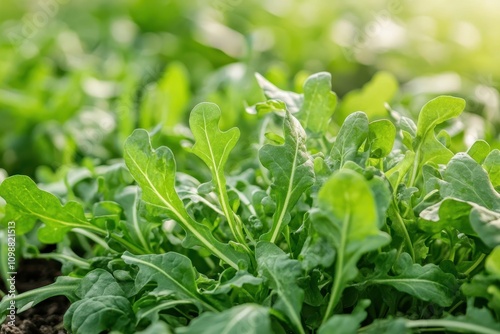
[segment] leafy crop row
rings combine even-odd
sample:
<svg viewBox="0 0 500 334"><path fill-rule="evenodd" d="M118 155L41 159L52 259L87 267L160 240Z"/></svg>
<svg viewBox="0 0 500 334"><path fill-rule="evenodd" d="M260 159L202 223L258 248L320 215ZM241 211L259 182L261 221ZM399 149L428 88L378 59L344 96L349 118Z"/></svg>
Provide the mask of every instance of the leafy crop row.
<svg viewBox="0 0 500 334"><path fill-rule="evenodd" d="M181 156L196 163L183 163L185 170L178 171L173 151L165 146L155 147L154 135L143 129L135 130L124 142L124 160L97 167L91 164L70 170L60 182L36 185L28 176L14 175L1 182L0 194L6 201L4 222L17 221L19 235L36 230L40 243L58 243L54 253L41 253L27 242L22 248L23 255L61 260L64 274L51 285L16 296L16 304L21 311L55 295L65 295L72 303L64 318L65 327L72 333L97 333L107 330L129 333L331 333L409 333L420 329L456 332L496 333L500 332L500 151L479 139L465 152L454 153L447 129L466 107L463 99L443 95L424 104L416 121L387 106L389 117L352 110L344 103L339 110L337 96L331 91L330 74L318 73L305 80L302 94L280 90L261 76L257 79L268 100L248 108L260 126L259 137L239 155L232 154L241 136L239 128L220 130L221 110L213 103L198 103L189 116L190 133L182 146L190 153ZM0 313L5 311L9 301L6 297L0 303Z"/></svg>

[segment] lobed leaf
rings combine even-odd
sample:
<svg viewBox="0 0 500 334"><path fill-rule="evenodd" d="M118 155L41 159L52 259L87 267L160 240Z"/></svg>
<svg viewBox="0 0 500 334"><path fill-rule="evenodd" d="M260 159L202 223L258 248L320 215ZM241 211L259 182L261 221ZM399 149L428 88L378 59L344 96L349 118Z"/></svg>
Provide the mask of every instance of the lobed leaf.
<svg viewBox="0 0 500 334"><path fill-rule="evenodd" d="M304 297L304 290L298 286L297 281L302 274L302 269L299 261L291 259L278 247L270 242L261 241L257 244L256 251L256 257L258 265L258 270L260 274L268 280L268 284L279 296L273 308L282 312L286 315L295 329L300 333L304 333L300 314Z"/></svg>
<svg viewBox="0 0 500 334"><path fill-rule="evenodd" d="M455 278L452 274L443 272L436 264L426 264L424 267L419 264L414 264L411 257L408 253L402 253L398 258L395 265L397 273L396 275L390 275L386 273L376 275L376 278L367 278L361 285L381 284L390 286L399 291L407 293L416 298L426 301L430 301L444 307L451 305L455 299L455 295L458 290L458 285ZM387 262L397 254L394 250L389 256L379 256L375 263L380 268L384 267L388 270Z"/></svg>
<svg viewBox="0 0 500 334"><path fill-rule="evenodd" d="M329 214L330 220L324 219L311 222L318 233L328 240L332 246L336 250L335 273L331 296L327 310L323 319L323 323L328 319L333 309L340 299L347 282L353 279L357 273L357 263L361 255L376 249L389 242L389 236L378 229L378 218L375 200L369 185L363 176L351 170L345 169L333 174L320 190L318 197L322 206Z"/></svg>
<svg viewBox="0 0 500 334"><path fill-rule="evenodd" d="M241 243L245 245L245 238L242 232L242 227L234 217L234 213L230 207L228 195L226 189L226 181L224 173L224 168L230 153L235 146L239 138L240 133L238 128L233 128L224 132L220 130L218 125L221 117L221 112L218 106L212 103L199 103L192 111L190 115L189 122L191 130L195 138L195 143L192 149L193 153L203 160L210 170L212 175L212 181L218 193L220 203L234 237Z"/></svg>
<svg viewBox="0 0 500 334"><path fill-rule="evenodd" d="M163 254L145 255L135 256L130 253L126 252L122 255L122 259L128 264L138 266L139 271L135 279L135 293L139 292L145 285L151 282L155 282L157 286L155 291L173 291L178 299L191 301L202 306L208 310L215 310L214 307L206 302L198 291L196 284L196 274L190 259L183 255L174 252L170 252Z"/></svg>
<svg viewBox="0 0 500 334"><path fill-rule="evenodd" d="M298 120L287 111L284 123L285 144L277 146L269 144L263 146L259 152L259 157L262 164L270 171L273 178L273 183L271 187L271 195L276 203L276 210L273 216L273 225L270 231L261 236L261 240L265 240L275 242L279 236L281 231L290 221L290 212L304 192L310 188L315 182L314 165L305 145L306 139L306 135Z"/></svg>
<svg viewBox="0 0 500 334"><path fill-rule="evenodd" d="M138 128L126 141L124 147L125 162L132 175L142 190L142 200L146 205L151 215L166 215L177 222L185 231L187 235L184 241L185 247L202 246L234 268L238 269L238 261L249 261L245 255L236 251L232 247L217 240L206 226L195 221L187 212L175 189L175 176L176 164L171 150L163 146L153 151L148 133L144 130Z"/></svg>
<svg viewBox="0 0 500 334"><path fill-rule="evenodd" d="M17 223L22 225L25 220L32 226L32 219L40 219L44 224L38 231L39 240L45 243L56 243L62 240L66 233L75 228L82 228L94 231L101 232L101 230L87 221L82 207L78 202L70 201L63 206L59 199L52 194L38 188L37 186L29 177L21 175L16 175L8 178L3 181L0 186L0 194L6 201L16 212L15 218Z"/></svg>

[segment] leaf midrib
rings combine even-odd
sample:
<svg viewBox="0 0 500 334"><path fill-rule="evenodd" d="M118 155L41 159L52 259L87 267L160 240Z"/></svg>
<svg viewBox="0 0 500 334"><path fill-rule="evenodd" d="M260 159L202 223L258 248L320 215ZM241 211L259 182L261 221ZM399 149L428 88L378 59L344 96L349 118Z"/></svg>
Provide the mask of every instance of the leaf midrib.
<svg viewBox="0 0 500 334"><path fill-rule="evenodd" d="M293 183L295 175L296 167L297 169L296 163L298 154L299 144L299 138L296 138L295 145L294 157L292 165L292 168L290 176L288 185L287 192L283 206L276 224L275 223L275 228L271 237L271 241L273 244L276 240L282 225L285 214L286 214L290 199L293 188Z"/></svg>
<svg viewBox="0 0 500 334"><path fill-rule="evenodd" d="M143 171L140 167L136 160L128 152L127 154L133 163L134 163L138 170L143 176L149 185L151 190L155 193L158 198L163 202L166 208L173 212L177 219L184 225L183 227L188 230L192 233L214 254L219 257L234 268L238 269L237 264L232 261L221 252L207 240L194 228L190 225L184 217L161 195L153 185L151 181L147 175Z"/></svg>

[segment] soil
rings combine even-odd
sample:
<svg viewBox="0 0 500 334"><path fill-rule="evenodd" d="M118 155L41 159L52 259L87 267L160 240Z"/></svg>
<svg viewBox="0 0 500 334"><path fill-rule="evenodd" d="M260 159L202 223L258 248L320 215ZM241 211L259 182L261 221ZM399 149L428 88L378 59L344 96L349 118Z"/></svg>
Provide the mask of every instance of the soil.
<svg viewBox="0 0 500 334"><path fill-rule="evenodd" d="M63 296L48 299L16 316L16 327L8 326L5 322L0 328L0 334L60 334L67 333L63 327L63 316L69 306L69 301ZM56 277L61 275L59 262L37 259L21 260L16 277L16 286L19 293L27 291L53 283ZM5 287L1 281L0 285L1 291L6 291Z"/></svg>

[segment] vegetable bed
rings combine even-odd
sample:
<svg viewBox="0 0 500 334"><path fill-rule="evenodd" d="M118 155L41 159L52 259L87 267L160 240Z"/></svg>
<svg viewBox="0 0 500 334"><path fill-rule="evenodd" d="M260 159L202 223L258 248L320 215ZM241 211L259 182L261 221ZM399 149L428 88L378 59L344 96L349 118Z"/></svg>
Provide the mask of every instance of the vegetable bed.
<svg viewBox="0 0 500 334"><path fill-rule="evenodd" d="M12 299L19 313L53 296L63 295L72 303L64 316L64 326L69 333L240 333L398 333L431 331L487 334L500 332L500 151L481 139L465 147L456 129L466 104L465 99L443 95L421 103L418 109L390 106L383 94L388 73L379 73L370 84L345 96L341 101L332 90L330 73L320 72L307 77L300 93L282 90L258 74L256 79L266 99L246 108L241 128L222 126L221 110L215 103L201 102L190 111L188 126L166 147L161 136L173 128L135 129L123 142L123 158L96 165L91 159L53 176L51 182L36 183L24 174L7 177L0 185L0 195L5 201L3 223L16 222L16 237L31 236L16 250L26 256L54 259L62 263L62 274L50 285L1 299L0 319L6 320ZM42 244L57 244L54 252L43 252ZM2 258L10 250L2 243Z"/></svg>

